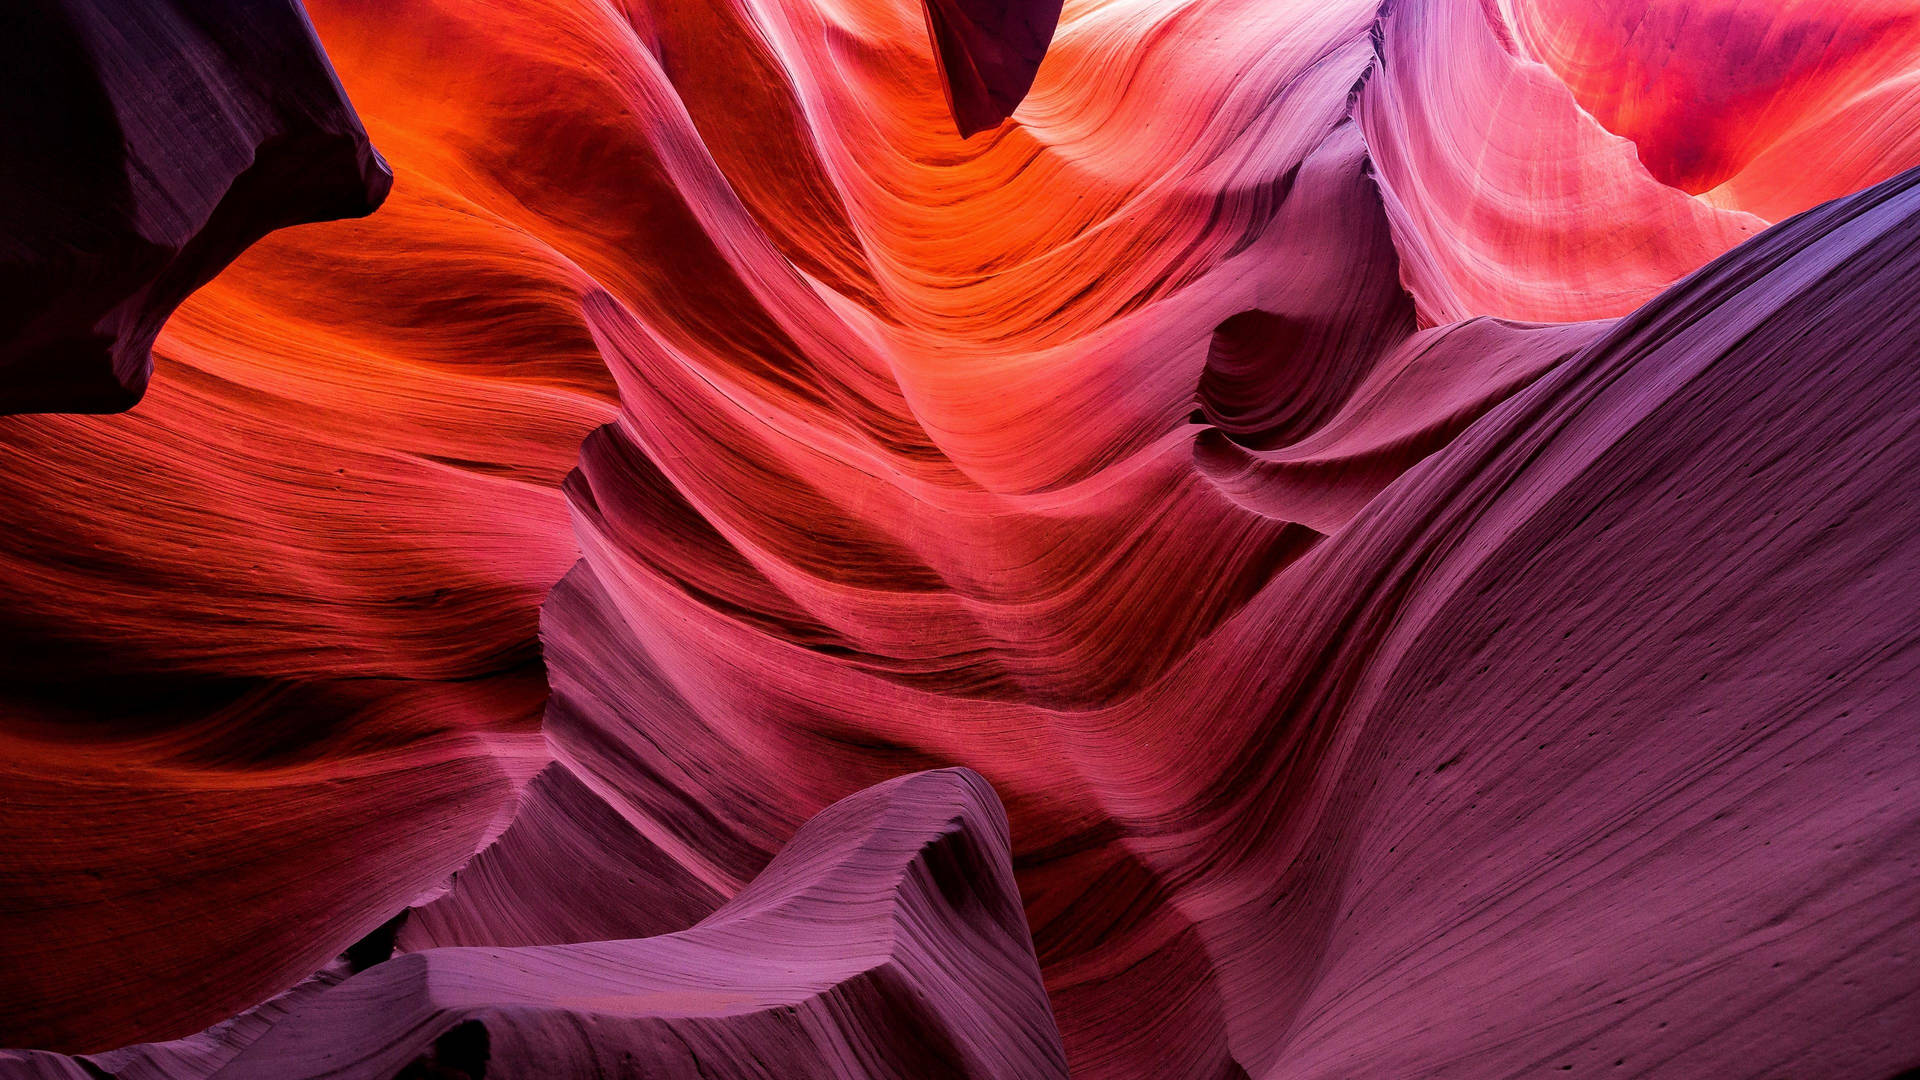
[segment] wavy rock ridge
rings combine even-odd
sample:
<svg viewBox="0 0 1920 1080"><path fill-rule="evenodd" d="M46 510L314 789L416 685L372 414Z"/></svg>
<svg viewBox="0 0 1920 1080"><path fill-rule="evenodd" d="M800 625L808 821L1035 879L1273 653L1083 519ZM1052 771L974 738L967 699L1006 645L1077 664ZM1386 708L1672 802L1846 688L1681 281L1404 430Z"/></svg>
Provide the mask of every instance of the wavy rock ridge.
<svg viewBox="0 0 1920 1080"><path fill-rule="evenodd" d="M656 938L525 949L434 949L402 956L334 984L312 986L239 1021L217 1054L191 1059L176 1046L137 1047L81 1062L47 1056L17 1059L21 1073L50 1077L208 1075L230 1078L636 1074L669 1079L760 1076L1064 1078L1065 1066L1012 879L1004 815L985 781L963 769L889 780L830 807L801 830L755 881L714 914L685 931Z"/></svg>
<svg viewBox="0 0 1920 1080"><path fill-rule="evenodd" d="M157 350L175 368L133 418L12 420L0 482L33 526L3 565L21 590L0 631L11 652L7 820L5 1041L76 1051L185 1032L291 986L226 1029L114 1059L127 1075L318 1069L318 1053L376 1071L473 1069L482 1023L490 1068L678 1054L659 1031L719 1039L703 1062L772 1056L822 1075L889 1075L929 1047L975 1074L1153 1077L1511 1076L1536 1072L1873 1075L1911 1066L1915 885L1914 514L1898 491L1913 466L1920 235L1906 6L1648 2L1071 4L1059 13L856 1L315 3L315 24L401 185L370 221L270 239L182 308ZM972 960L838 1002L855 1011L792 1032L769 970L791 945L840 987L881 939ZM891 875L952 835L939 811L885 844L819 825L915 791L952 810L981 853L958 891ZM719 928L747 1013L666 1020L642 1002L589 1033L578 999L673 989ZM828 903L783 923L755 898L846 872L880 912L927 911L901 940ZM1665 50L1730 88L1745 120L1694 129L1676 91L1631 95ZM384 923L369 971L299 978ZM1730 28L1763 59L1730 74L1700 26ZM1781 166L1812 138L1833 146L1831 169ZM1012 838L1001 856L986 783L1004 799Z"/></svg>

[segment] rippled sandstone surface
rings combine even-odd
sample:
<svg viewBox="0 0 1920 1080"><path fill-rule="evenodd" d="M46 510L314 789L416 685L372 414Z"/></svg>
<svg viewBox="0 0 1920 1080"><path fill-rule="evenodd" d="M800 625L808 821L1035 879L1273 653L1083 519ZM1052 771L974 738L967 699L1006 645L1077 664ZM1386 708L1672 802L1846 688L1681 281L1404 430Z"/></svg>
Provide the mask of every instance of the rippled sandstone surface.
<svg viewBox="0 0 1920 1080"><path fill-rule="evenodd" d="M2 419L0 620L0 1044L67 1053L0 1055L0 1073L50 1077L569 1074L1092 1077L1881 1076L1919 1063L1920 790L1914 603L1920 524L1904 485L1920 460L1920 91L1920 8L1909 3L1479 0L1103 4L326 0L307 9L339 81L299 82L300 10L263 62L216 16L86 62L142 167L48 152L76 175L156 174L207 206L233 204L225 129L259 134L258 102L310 95L356 147L363 202L275 210L220 243L306 218L366 212L391 162L394 187L373 216L266 235L165 322L146 398L125 416ZM13 272L98 336L121 292L43 271L73 230L46 214ZM0 382L16 412L95 408L44 396L51 356L15 327ZM129 312L151 328L219 263L198 261ZM125 203L9 170L29 197L124 211ZM173 64L203 90L139 96L139 79ZM31 8L48 27L100 25L79 0ZM218 209L169 234L183 252L217 231ZM144 357L134 330L109 355Z"/></svg>

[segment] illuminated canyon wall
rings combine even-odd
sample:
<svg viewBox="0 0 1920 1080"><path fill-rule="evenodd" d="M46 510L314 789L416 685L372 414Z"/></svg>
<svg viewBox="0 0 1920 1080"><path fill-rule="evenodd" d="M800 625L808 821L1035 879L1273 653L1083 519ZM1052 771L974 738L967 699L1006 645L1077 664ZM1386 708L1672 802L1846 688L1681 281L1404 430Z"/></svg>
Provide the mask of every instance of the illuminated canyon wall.
<svg viewBox="0 0 1920 1080"><path fill-rule="evenodd" d="M1574 1075L1884 1077L1920 1064L1920 503L1920 170L1920 13L1908 0L1208 0L1065 4L999 0L337 0L152 4L133 22L85 0L31 0L4 95L31 151L10 169L0 332L0 666L0 1046L5 1077L658 1076L1233 1078Z"/></svg>

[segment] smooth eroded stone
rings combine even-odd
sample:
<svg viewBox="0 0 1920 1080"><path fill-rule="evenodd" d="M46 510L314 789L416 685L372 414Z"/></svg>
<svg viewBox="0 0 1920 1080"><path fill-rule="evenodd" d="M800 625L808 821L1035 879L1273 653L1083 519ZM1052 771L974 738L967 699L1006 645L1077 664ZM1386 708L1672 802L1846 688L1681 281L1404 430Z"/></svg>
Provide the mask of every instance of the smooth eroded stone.
<svg viewBox="0 0 1920 1080"><path fill-rule="evenodd" d="M369 214L386 198L393 175L368 140L297 0L145 0L16 0L0 18L0 125L8 134L0 164L0 412L119 412L141 399L152 371L150 349L165 320L183 300L267 232L288 225Z"/></svg>

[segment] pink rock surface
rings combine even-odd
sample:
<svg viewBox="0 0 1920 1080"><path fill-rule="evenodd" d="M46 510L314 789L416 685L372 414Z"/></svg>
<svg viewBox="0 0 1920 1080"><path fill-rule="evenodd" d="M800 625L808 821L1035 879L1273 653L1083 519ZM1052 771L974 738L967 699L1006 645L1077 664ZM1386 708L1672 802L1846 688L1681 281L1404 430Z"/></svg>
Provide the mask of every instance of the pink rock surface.
<svg viewBox="0 0 1920 1080"><path fill-rule="evenodd" d="M1582 107L1610 131L1630 138L1651 175L1667 184L1773 220L1877 182L1912 163L1920 104L1920 5L1908 0L1861 0L1845 4L1762 0L1519 0L1508 5L1518 44L1564 81Z"/></svg>
<svg viewBox="0 0 1920 1080"><path fill-rule="evenodd" d="M180 310L157 349L172 372L130 417L13 417L0 426L0 582L0 1042L50 1050L0 1061L22 1075L467 1075L492 1075L723 1068L742 1074L1156 1077L1883 1075L1914 1065L1920 817L1913 603L1920 219L1900 5L1233 0L989 9L889 0L325 0L315 23L402 186L372 219L269 237ZM952 48L990 78L956 85Z"/></svg>
<svg viewBox="0 0 1920 1080"><path fill-rule="evenodd" d="M965 770L943 770L891 780L834 805L801 830L755 881L712 915L683 932L654 938L513 949L448 948L404 955L341 981L319 980L235 1022L220 1052L192 1059L175 1046L134 1048L84 1063L49 1055L19 1056L0 1064L24 1076L202 1076L229 1078L337 1077L341 1078L628 1075L691 1080L758 1077L1064 1079L1065 1061L1043 991L1011 870L1005 818L985 781Z"/></svg>
<svg viewBox="0 0 1920 1080"><path fill-rule="evenodd" d="M1511 1075L1566 1065L1712 1075L1733 1055L1762 1075L1821 1067L1853 1076L1908 1064L1914 970L1908 915L1920 898L1911 860L1920 829L1911 745L1916 629L1900 587L1920 557L1911 506L1889 481L1915 464L1906 371L1920 337L1920 174L1909 175L1769 231L1617 323L1534 329L1480 321L1408 338L1351 397L1364 420L1333 414L1313 435L1339 451L1394 446L1400 474L1357 508L1337 512L1285 448L1252 450L1215 433L1200 443L1202 464L1240 454L1230 491L1269 520L1320 519L1231 614L1144 686L1104 688L1100 705L1063 709L1034 668L1014 685L973 689L810 626L766 580L804 573L791 559L834 547L748 548L732 562L628 441L654 419L642 413L590 443L575 487L587 560L546 605L552 738L676 846L696 872L739 874L813 793L932 760L973 761L1009 798L1040 956L1076 1069L1083 1075ZM761 516L782 497L827 521L813 493L775 488L755 503ZM1459 433L1413 469L1422 438L1445 439L1443 420Z"/></svg>

